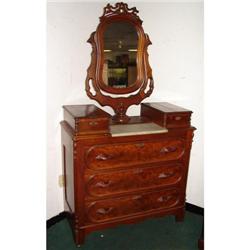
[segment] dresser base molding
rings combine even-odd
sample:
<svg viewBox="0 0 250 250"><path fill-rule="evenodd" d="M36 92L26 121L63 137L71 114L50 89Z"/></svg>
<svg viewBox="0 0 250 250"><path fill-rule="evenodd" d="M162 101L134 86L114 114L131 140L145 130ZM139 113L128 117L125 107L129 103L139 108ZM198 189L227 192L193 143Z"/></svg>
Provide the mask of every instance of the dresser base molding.
<svg viewBox="0 0 250 250"><path fill-rule="evenodd" d="M48 229L57 223L65 219L70 217L72 215L68 212L62 211L64 212L59 213L58 215L54 216L46 221L46 228ZM199 215L204 215L204 208L194 205L190 203L186 203L185 210L186 211Z"/></svg>
<svg viewBox="0 0 250 250"><path fill-rule="evenodd" d="M175 221L178 222L183 221L185 213L185 208L183 207L178 207L180 208L176 208L169 210L163 210L155 212L145 213L135 216L127 218L121 219L115 221L111 221L103 223L93 224L80 227L74 230L75 236L75 242L77 246L79 246L83 244L85 240L86 235L94 231L110 228L120 225L125 224L131 224L138 223L146 219L152 218L163 217L168 215L172 215L175 216Z"/></svg>

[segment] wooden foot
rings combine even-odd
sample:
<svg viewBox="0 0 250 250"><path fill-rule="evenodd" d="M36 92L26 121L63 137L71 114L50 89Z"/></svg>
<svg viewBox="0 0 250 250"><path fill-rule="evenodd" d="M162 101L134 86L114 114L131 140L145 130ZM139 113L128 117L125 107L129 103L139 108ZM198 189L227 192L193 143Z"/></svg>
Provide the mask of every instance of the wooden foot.
<svg viewBox="0 0 250 250"><path fill-rule="evenodd" d="M83 246L85 239L85 231L83 230L75 230L75 243L77 247L81 247L82 244Z"/></svg>

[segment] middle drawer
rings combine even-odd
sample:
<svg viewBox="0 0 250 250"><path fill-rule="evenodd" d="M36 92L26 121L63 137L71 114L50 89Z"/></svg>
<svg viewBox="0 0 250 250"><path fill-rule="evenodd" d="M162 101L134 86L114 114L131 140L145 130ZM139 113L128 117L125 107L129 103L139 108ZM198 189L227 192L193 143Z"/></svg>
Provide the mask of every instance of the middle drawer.
<svg viewBox="0 0 250 250"><path fill-rule="evenodd" d="M129 169L121 171L104 173L85 176L86 189L87 195L97 197L101 197L116 194L136 191L146 189L152 189L152 188L164 186L164 187L174 185L180 182L182 178L183 166L180 164L173 164L169 165L144 168Z"/></svg>

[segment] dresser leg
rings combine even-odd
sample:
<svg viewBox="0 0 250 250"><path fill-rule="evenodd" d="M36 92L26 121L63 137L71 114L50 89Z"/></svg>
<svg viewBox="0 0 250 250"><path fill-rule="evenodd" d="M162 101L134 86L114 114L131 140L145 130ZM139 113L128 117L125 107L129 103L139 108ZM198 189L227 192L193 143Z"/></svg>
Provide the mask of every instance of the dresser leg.
<svg viewBox="0 0 250 250"><path fill-rule="evenodd" d="M75 243L77 247L81 247L82 244L83 246L85 239L85 231L83 230L75 230Z"/></svg>
<svg viewBox="0 0 250 250"><path fill-rule="evenodd" d="M175 220L176 222L180 222L184 221L185 214L185 210L183 209L179 211L178 214L175 215Z"/></svg>

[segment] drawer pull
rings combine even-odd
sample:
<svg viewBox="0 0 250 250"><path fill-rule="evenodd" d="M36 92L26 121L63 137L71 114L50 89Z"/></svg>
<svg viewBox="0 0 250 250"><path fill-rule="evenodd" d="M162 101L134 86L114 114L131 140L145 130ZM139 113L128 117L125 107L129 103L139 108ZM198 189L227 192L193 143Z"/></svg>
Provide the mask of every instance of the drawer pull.
<svg viewBox="0 0 250 250"><path fill-rule="evenodd" d="M96 156L96 160L105 161L112 158L112 157L113 156L104 154L100 154Z"/></svg>
<svg viewBox="0 0 250 250"><path fill-rule="evenodd" d="M177 121L181 120L183 118L179 116L176 116L175 119Z"/></svg>
<svg viewBox="0 0 250 250"><path fill-rule="evenodd" d="M104 188L109 186L111 183L111 181L109 180L107 181L103 181L96 183L96 185L94 186Z"/></svg>
<svg viewBox="0 0 250 250"><path fill-rule="evenodd" d="M135 144L136 146L136 147L140 148L144 147L145 144L143 143L139 143Z"/></svg>
<svg viewBox="0 0 250 250"><path fill-rule="evenodd" d="M163 147L160 151L160 153L168 153L176 151L178 149L175 147Z"/></svg>
<svg viewBox="0 0 250 250"><path fill-rule="evenodd" d="M136 169L132 172L134 172L134 174L139 174L143 173L143 170L141 169Z"/></svg>
<svg viewBox="0 0 250 250"><path fill-rule="evenodd" d="M136 195L131 198L134 200L138 200L142 198L142 196L140 195Z"/></svg>
<svg viewBox="0 0 250 250"><path fill-rule="evenodd" d="M101 208L96 211L96 213L104 215L109 213L114 209L111 207L109 208Z"/></svg>
<svg viewBox="0 0 250 250"><path fill-rule="evenodd" d="M170 197L168 196L162 196L158 198L157 201L160 202L164 202L168 201Z"/></svg>
<svg viewBox="0 0 250 250"><path fill-rule="evenodd" d="M160 173L158 176L158 178L163 179L163 178L167 178L172 176L175 174L172 172L170 173Z"/></svg>
<svg viewBox="0 0 250 250"><path fill-rule="evenodd" d="M90 126L94 126L98 125L98 122L94 121L90 121L89 124Z"/></svg>

